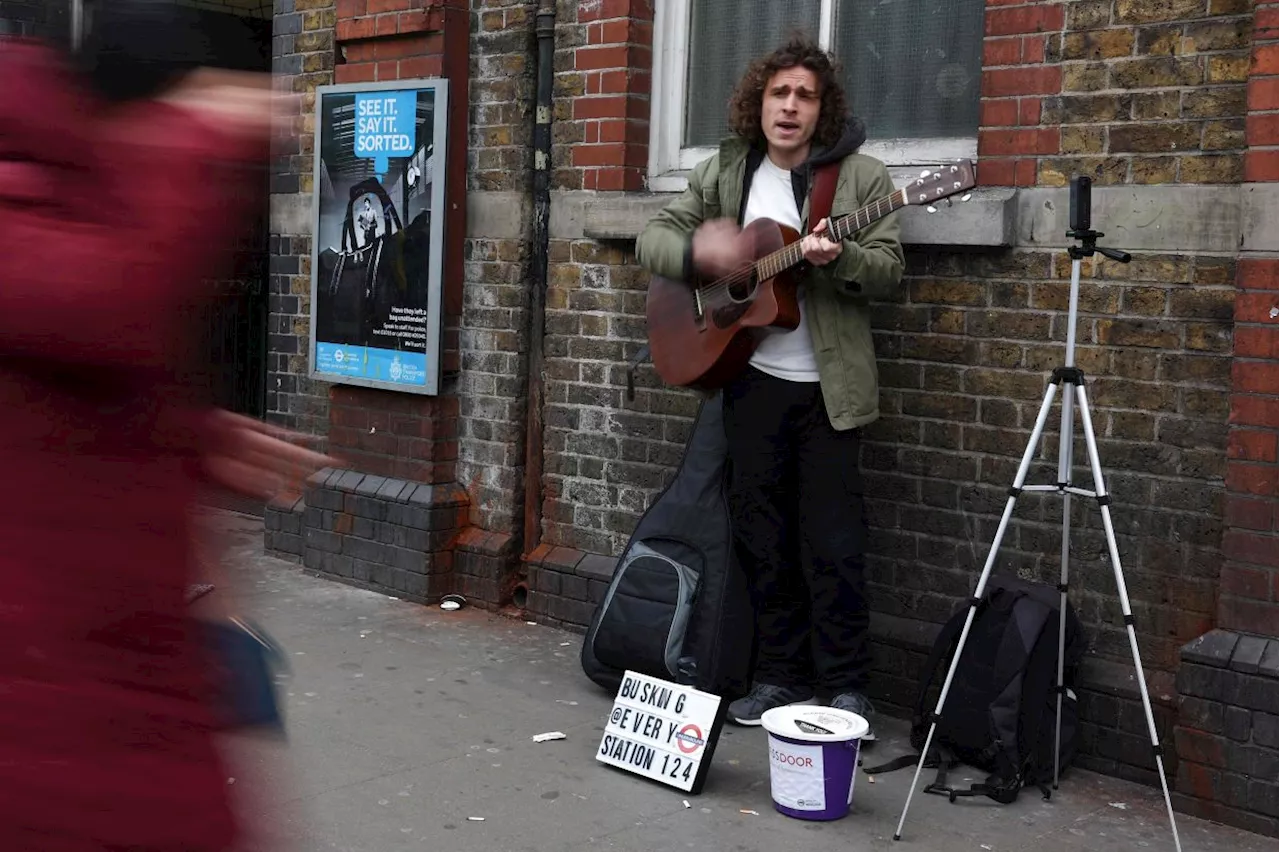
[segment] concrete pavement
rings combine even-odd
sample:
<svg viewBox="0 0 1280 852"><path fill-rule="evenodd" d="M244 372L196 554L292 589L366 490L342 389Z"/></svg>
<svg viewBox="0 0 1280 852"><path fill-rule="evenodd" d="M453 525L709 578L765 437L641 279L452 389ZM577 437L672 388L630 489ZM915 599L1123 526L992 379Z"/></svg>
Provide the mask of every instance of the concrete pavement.
<svg viewBox="0 0 1280 852"><path fill-rule="evenodd" d="M584 677L577 662L581 636L467 609L450 614L305 575L298 566L263 555L260 520L212 509L202 514L204 528L223 538L225 577L214 594L220 603L257 618L285 647L294 671L285 685L289 729L285 741L240 736L230 743L229 785L260 836L254 846L264 852L400 852L407 849L464 852L709 849L754 852L793 849L809 852L938 852L942 850L1069 852L1175 848L1160 791L1077 770L1068 775L1050 803L1031 790L1010 807L975 798L952 805L940 797L914 795L901 843L891 841L913 771L908 768L876 780L858 777L852 814L833 823L811 823L782 816L771 808L765 732L727 726L702 796L693 797L608 768L594 760L612 698ZM1275 840L1177 814L1184 852L1275 850ZM879 761L905 752L905 723L881 720L880 742L867 759ZM532 735L562 730L565 740L533 743Z"/></svg>

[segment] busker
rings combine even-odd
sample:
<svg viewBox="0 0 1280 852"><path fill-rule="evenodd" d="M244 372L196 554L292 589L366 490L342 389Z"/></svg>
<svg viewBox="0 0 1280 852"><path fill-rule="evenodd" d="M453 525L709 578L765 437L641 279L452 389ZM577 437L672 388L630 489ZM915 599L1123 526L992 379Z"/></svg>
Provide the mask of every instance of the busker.
<svg viewBox="0 0 1280 852"><path fill-rule="evenodd" d="M732 475L730 502L739 559L752 579L757 621L757 664L752 692L729 706L729 719L742 725L759 725L765 710L789 704L822 702L872 719L875 710L866 695L868 610L864 564L866 533L859 463L860 429L878 417L878 381L868 302L894 294L901 284L905 260L895 214L879 219L838 244L826 237L827 219L808 222L814 168L824 163L840 162L831 215L847 214L895 189L884 163L856 152L866 138L862 123L851 118L835 64L816 44L799 35L750 65L730 99L732 133L712 156L690 171L687 189L648 223L635 246L639 262L655 275L688 281L694 272L711 279L738 270L753 259L741 227L763 216L802 233L801 321L795 330L764 330L747 370L722 389Z"/></svg>

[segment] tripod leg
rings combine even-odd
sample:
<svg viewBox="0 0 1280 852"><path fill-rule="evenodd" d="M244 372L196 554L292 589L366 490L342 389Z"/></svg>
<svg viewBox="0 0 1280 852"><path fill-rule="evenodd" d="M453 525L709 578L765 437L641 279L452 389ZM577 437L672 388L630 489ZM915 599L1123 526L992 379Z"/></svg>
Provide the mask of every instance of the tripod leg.
<svg viewBox="0 0 1280 852"><path fill-rule="evenodd" d="M1025 450L982 572L970 602L969 609L933 714L924 746L921 751L913 779L907 795L894 838L900 840L911 799L921 774L925 760L930 750L941 714L975 616L976 608L980 602L1018 497L1021 492L1031 461L1037 447L1060 383L1055 379L1046 390L1038 416Z"/></svg>
<svg viewBox="0 0 1280 852"><path fill-rule="evenodd" d="M1102 471L1084 386L1080 384L1075 387L1094 481L1094 487L1100 508L1114 574L1120 598L1124 622L1127 631L1135 668L1135 676L1140 692L1155 758L1176 848L1180 852L1181 848L1162 758L1162 752L1140 658L1133 618L1121 565L1109 507L1110 499L1105 490Z"/></svg>
<svg viewBox="0 0 1280 852"><path fill-rule="evenodd" d="M1056 702L1053 788L1058 789L1060 769L1062 711L1064 693L1064 664L1068 577L1070 553L1070 519L1072 493L1064 489L1071 484L1073 458L1074 421L1072 408L1073 396L1065 383L1070 379L1064 378L1064 386L1059 437L1059 456L1058 487L1062 489L1062 522L1059 589L1060 595L1060 617L1057 668L1057 691Z"/></svg>

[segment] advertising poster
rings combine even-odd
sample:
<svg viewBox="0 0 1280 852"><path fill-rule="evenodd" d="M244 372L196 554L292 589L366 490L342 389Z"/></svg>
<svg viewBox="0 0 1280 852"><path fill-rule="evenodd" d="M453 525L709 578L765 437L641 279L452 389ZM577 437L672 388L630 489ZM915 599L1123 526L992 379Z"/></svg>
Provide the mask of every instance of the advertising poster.
<svg viewBox="0 0 1280 852"><path fill-rule="evenodd" d="M317 89L312 260L312 376L322 380L427 394L438 393L444 181L435 177L445 161L447 81L434 79L326 86Z"/></svg>

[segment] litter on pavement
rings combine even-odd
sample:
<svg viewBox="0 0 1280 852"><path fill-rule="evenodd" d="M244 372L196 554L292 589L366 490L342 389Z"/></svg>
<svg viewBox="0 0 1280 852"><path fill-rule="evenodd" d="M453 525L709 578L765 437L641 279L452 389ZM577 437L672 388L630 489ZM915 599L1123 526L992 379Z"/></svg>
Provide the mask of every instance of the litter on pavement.
<svg viewBox="0 0 1280 852"><path fill-rule="evenodd" d="M538 743L555 740L567 739L565 733L557 731L538 734L532 737L533 742Z"/></svg>

